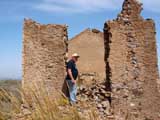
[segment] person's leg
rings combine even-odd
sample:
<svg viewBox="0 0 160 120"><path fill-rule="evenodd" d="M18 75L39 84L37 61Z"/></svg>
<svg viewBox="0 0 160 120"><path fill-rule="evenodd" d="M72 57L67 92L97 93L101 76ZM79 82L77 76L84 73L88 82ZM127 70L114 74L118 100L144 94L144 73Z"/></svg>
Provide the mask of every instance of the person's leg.
<svg viewBox="0 0 160 120"><path fill-rule="evenodd" d="M74 83L70 80L67 80L68 85L69 89L70 101L71 103L75 103L76 102L76 98L77 90L76 84L72 84Z"/></svg>
<svg viewBox="0 0 160 120"><path fill-rule="evenodd" d="M72 98L73 101L76 102L77 88L76 84L73 84L73 88L72 86L73 89L71 94L73 95Z"/></svg>

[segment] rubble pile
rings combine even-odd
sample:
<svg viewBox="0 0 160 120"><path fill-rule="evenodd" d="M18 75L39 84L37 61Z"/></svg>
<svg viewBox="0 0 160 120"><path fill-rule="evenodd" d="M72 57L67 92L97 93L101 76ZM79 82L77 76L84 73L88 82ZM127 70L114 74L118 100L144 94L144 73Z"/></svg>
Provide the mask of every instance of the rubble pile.
<svg viewBox="0 0 160 120"><path fill-rule="evenodd" d="M77 97L78 101L84 102L89 104L93 107L96 107L97 110L99 115L102 117L100 118L106 118L104 117L110 116L110 100L111 92L106 90L106 88L105 83L99 83L101 84L95 83L90 86L91 87L80 86L78 90Z"/></svg>

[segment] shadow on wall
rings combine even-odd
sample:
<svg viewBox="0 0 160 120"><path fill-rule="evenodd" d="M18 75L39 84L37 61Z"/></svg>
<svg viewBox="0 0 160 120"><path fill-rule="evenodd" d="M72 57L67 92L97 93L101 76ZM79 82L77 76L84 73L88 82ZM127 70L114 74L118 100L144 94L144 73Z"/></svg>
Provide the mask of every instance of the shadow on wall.
<svg viewBox="0 0 160 120"><path fill-rule="evenodd" d="M106 64L106 70L105 68L106 76L106 86L108 91L111 91L111 82L110 77L111 75L110 68L108 60L109 55L110 51L110 45L109 45L111 41L110 40L111 35L112 36L110 32L109 31L110 27L109 29L109 25L108 27L106 23L104 26L105 30L104 28L104 45L105 47L104 60Z"/></svg>

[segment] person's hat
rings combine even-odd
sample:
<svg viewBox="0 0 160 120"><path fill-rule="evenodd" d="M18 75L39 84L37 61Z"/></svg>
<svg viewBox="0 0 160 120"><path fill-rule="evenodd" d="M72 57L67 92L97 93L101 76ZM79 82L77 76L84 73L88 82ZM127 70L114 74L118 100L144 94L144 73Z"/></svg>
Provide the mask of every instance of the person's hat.
<svg viewBox="0 0 160 120"><path fill-rule="evenodd" d="M75 53L71 55L73 56L71 57L81 57L76 53Z"/></svg>

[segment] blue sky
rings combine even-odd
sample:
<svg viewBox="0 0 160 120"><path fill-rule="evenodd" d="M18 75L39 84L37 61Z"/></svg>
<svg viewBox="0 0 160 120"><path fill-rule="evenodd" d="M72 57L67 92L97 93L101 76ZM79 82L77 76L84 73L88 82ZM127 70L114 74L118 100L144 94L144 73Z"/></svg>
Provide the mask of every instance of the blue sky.
<svg viewBox="0 0 160 120"><path fill-rule="evenodd" d="M103 31L103 26L105 21L116 18L117 14L120 12L123 0L0 0L0 16L1 14L0 23L0 79L12 78L13 79L21 79L21 65L22 57L21 59L22 48L23 18L30 18L38 22L46 24L50 23L63 24L67 24L69 27L68 32L70 38L87 28L97 28ZM160 25L159 27L160 19L160 0L141 0L144 9L141 15L145 18L151 18L155 20L157 31L157 40L158 52L160 55Z"/></svg>

